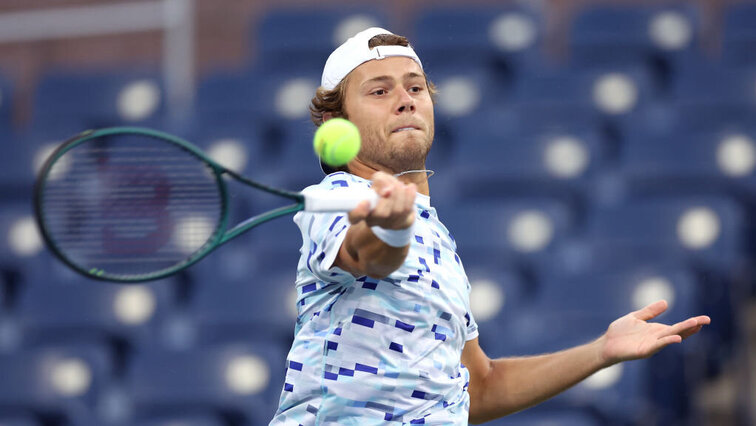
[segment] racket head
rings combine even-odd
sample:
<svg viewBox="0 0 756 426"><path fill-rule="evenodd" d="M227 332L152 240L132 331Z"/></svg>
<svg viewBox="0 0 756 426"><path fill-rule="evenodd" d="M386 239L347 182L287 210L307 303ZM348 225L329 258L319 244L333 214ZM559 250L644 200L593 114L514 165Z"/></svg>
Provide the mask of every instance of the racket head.
<svg viewBox="0 0 756 426"><path fill-rule="evenodd" d="M222 175L227 171L190 143L174 136L154 130L134 127L117 127L83 132L61 144L48 158L39 172L34 191L35 214L41 233L49 248L57 257L79 273L97 280L131 283L160 279L186 268L199 260L221 243L228 220L228 194Z"/></svg>

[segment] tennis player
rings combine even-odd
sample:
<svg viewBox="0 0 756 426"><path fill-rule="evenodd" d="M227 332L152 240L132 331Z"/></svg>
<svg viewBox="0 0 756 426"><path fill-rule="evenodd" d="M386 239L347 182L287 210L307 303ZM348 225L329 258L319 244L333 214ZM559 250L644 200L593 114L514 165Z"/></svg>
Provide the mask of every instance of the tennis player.
<svg viewBox="0 0 756 426"><path fill-rule="evenodd" d="M342 170L331 170L321 183L310 188L372 187L381 197L372 212L365 202L347 214L317 214L301 212L294 217L304 239L296 278L298 316L293 344L287 359L286 379L273 425L342 425L407 424L463 425L487 421L533 406L563 391L601 369L622 361L648 357L668 345L681 342L711 321L704 315L672 325L648 322L666 310L666 301L658 301L613 322L604 334L591 343L551 354L529 357L490 359L479 346L477 325L469 307L470 286L452 238L431 205L425 161L434 137L433 85L427 79L420 60L405 38L373 27L354 36L330 54L323 71L321 85L311 103L312 116L317 125L333 117L347 117L360 129L363 144L359 155Z"/></svg>

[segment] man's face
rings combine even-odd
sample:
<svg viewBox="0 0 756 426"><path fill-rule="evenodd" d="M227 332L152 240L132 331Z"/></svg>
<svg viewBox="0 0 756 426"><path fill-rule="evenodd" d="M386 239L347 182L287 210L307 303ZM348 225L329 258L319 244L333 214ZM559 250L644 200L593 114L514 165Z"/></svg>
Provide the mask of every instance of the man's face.
<svg viewBox="0 0 756 426"><path fill-rule="evenodd" d="M379 60L371 60L354 69L350 74L347 81L344 106L347 117L359 128L362 139L362 146L357 159L378 170L386 170L396 173L408 170L424 168L425 159L431 147L434 135L434 118L433 105L424 75L419 65L412 59L405 57L392 57Z"/></svg>

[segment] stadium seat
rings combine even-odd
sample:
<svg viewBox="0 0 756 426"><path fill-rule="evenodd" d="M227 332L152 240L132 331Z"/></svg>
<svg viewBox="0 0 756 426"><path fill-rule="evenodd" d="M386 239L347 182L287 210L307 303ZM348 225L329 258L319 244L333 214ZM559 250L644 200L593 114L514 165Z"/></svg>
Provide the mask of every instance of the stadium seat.
<svg viewBox="0 0 756 426"><path fill-rule="evenodd" d="M0 376L4 378L0 382L0 404L7 409L24 410L34 414L60 418L70 424L91 424L92 409L96 403L97 395L112 377L114 367L111 357L106 348L95 345L65 345L25 349L8 353L0 353Z"/></svg>
<svg viewBox="0 0 756 426"><path fill-rule="evenodd" d="M265 161L256 161L253 166L262 169L254 171L259 175L273 174L272 179L276 179L276 171L285 165L290 173L292 169L286 152L291 149L300 152L290 144L301 144L310 147L315 128L310 120L309 105L320 82L320 72L301 70L285 72L263 77L258 70L236 75L216 74L206 77L200 85L198 99L198 113L200 121L207 121L207 126L227 126L234 129L245 124L254 123L254 127L250 127L259 148L258 158L265 157ZM310 148L307 156L312 156ZM215 129L208 132L221 131Z"/></svg>
<svg viewBox="0 0 756 426"><path fill-rule="evenodd" d="M603 424L600 417L593 413L588 409L579 408L567 409L557 409L545 408L536 406L520 412L501 418L490 421L485 423L486 426L553 426L557 425L564 426L598 426Z"/></svg>
<svg viewBox="0 0 756 426"><path fill-rule="evenodd" d="M455 63L471 61L480 62L503 79L509 79L523 72L523 68L536 66L544 60L540 51L544 30L543 17L537 8L520 5L495 6L491 5L481 6L429 7L419 11L412 24L414 46L430 71Z"/></svg>
<svg viewBox="0 0 756 426"><path fill-rule="evenodd" d="M242 123L244 118L253 118L255 101L254 96L258 86L255 75L246 70L244 71L217 71L206 75L200 78L198 83L196 108L198 112L198 119L203 119L207 116L224 118L228 121Z"/></svg>
<svg viewBox="0 0 756 426"><path fill-rule="evenodd" d="M753 53L753 47L756 42L756 32L752 24L756 18L756 5L748 2L744 2L739 4L727 4L724 10L724 16L722 28L722 62L738 66L744 65L749 66L756 65L756 58Z"/></svg>
<svg viewBox="0 0 756 426"><path fill-rule="evenodd" d="M666 322L675 323L699 314L701 297L696 279L692 271L686 269L683 265L655 263L621 266L615 265L597 265L581 273L571 274L556 268L549 270L541 270L536 301L546 311L585 311L616 319L630 312L641 309L648 304L660 299L666 299L670 307L661 319Z"/></svg>
<svg viewBox="0 0 756 426"><path fill-rule="evenodd" d="M737 107L747 109L751 116L756 105L756 90L754 90L754 81L756 81L756 68L751 67L745 68L735 68L716 65L691 67L680 74L673 83L671 96L674 100L685 106L705 106L721 108L728 108Z"/></svg>
<svg viewBox="0 0 756 426"><path fill-rule="evenodd" d="M684 65L700 56L699 40L701 31L699 12L695 6L688 4L639 5L635 4L617 5L595 4L586 5L579 11L570 25L568 40L571 58L574 63L589 66L593 64L605 65L614 64L641 64L654 74L663 84Z"/></svg>
<svg viewBox="0 0 756 426"><path fill-rule="evenodd" d="M44 272L27 274L28 281L20 292L15 311L15 316L22 329L25 342L32 344L43 342L54 342L92 341L107 342L116 341L127 348L132 347L154 336L158 331L158 326L171 311L175 303L175 281L165 280L141 285L126 285L94 281L81 277L71 281L60 281L57 276L51 274L56 268L45 268Z"/></svg>
<svg viewBox="0 0 756 426"><path fill-rule="evenodd" d="M330 6L323 5L316 7L288 7L276 8L267 12L258 23L252 25L251 38L256 45L255 66L273 73L280 70L290 69L293 59L298 67L321 68L331 51L347 39L363 29L376 26L386 28L387 20L381 8L371 7L363 5L346 5ZM312 32L313 23L317 23L318 31Z"/></svg>
<svg viewBox="0 0 756 426"><path fill-rule="evenodd" d="M210 426L226 426L228 423L224 421L221 417L212 414L200 415L187 415L178 414L174 415L170 415L156 416L152 418L132 422L134 426Z"/></svg>
<svg viewBox="0 0 756 426"><path fill-rule="evenodd" d="M75 120L65 120L57 121L51 120L43 125L34 127L21 131L8 134L8 145L12 158L0 174L7 183L3 186L7 186L12 197L19 198L24 195L27 199L31 193L39 171L55 148L68 139L86 129L85 123Z"/></svg>
<svg viewBox="0 0 756 426"><path fill-rule="evenodd" d="M609 424L610 420L619 424L644 424L644 419L648 419L652 402L648 397L650 377L648 361L639 361L616 365L611 368L601 371L567 391L544 403L537 409L574 408L587 409L600 415L601 424ZM564 309L557 311L550 307L522 310L509 322L502 325L499 331L502 346L507 344L508 350L505 356L523 356L550 353L590 342L602 334L608 325L610 318L604 315L577 309Z"/></svg>
<svg viewBox="0 0 756 426"><path fill-rule="evenodd" d="M247 254L246 259L259 257L262 264L254 271L245 276L232 276L230 271L224 271L221 265L212 268L216 273L217 279L197 279L195 287L188 309L191 316L196 322L199 338L206 342L230 341L243 336L260 336L286 344L290 343L297 317L295 279L297 253L294 249L290 256L290 264L276 267L272 253L257 253L251 250ZM218 253L224 262L228 263L222 253Z"/></svg>
<svg viewBox="0 0 756 426"><path fill-rule="evenodd" d="M0 415L0 423L4 426L39 426L40 424L34 418L30 416L20 415Z"/></svg>
<svg viewBox="0 0 756 426"><path fill-rule="evenodd" d="M669 132L657 133L637 131L629 132L620 150L620 157L621 172L636 190L646 193L684 193L692 190L723 194L756 187L754 166L747 156L754 148L755 130L743 126L723 125L718 129L691 131L681 128Z"/></svg>
<svg viewBox="0 0 756 426"><path fill-rule="evenodd" d="M146 417L168 412L203 415L214 413L229 418L235 418L244 424L261 424L270 420L274 412L283 385L285 357L285 351L269 342L247 338L241 343L231 343L219 346L204 346L186 351L171 351L146 346L137 352L127 368L126 381L129 394L133 396L135 410Z"/></svg>
<svg viewBox="0 0 756 426"><path fill-rule="evenodd" d="M0 131L7 131L13 128L13 113L15 92L11 82L5 75L0 75Z"/></svg>
<svg viewBox="0 0 756 426"><path fill-rule="evenodd" d="M461 257L471 286L470 305L473 315L479 327L479 337L481 345L489 356L493 358L507 355L511 349L507 344L507 339L501 336L502 325L518 315L521 311L529 309L532 305L532 294L534 289L518 274L513 266L491 260L485 261L475 256Z"/></svg>
<svg viewBox="0 0 756 426"><path fill-rule="evenodd" d="M3 203L3 207L0 211L0 268L17 273L22 273L27 262L40 254L44 247L43 241L39 231L33 214L31 202L27 194L23 201L10 200Z"/></svg>
<svg viewBox="0 0 756 426"><path fill-rule="evenodd" d="M654 101L657 91L649 72L634 64L625 65L610 65L591 67L575 66L546 68L527 74L515 82L510 101L516 104L590 108L596 111L606 120L616 120Z"/></svg>
<svg viewBox="0 0 756 426"><path fill-rule="evenodd" d="M435 84L437 89L435 111L437 123L446 125L453 124L456 120L466 117L474 116L487 109L501 104L508 89L505 81L499 76L484 67L479 61L455 62L451 65L443 67L426 66L426 72L429 80Z"/></svg>
<svg viewBox="0 0 756 426"><path fill-rule="evenodd" d="M521 116L524 109L503 111L493 110L481 113L460 122L456 129L460 137L466 139L453 146L451 156L454 160L450 167L461 190L470 186L476 186L483 192L487 190L494 191L563 196L570 194L578 196L585 192L587 184L591 183L603 162L605 145L598 131L598 126L591 127L589 118L576 112L574 121L571 117L542 116L540 128Z"/></svg>
<svg viewBox="0 0 756 426"><path fill-rule="evenodd" d="M628 260L636 259L646 260L655 254L664 254L666 258L681 259L701 267L706 266L718 271L726 271L742 259L745 240L742 231L745 219L743 209L737 202L725 197L691 195L687 196L651 197L635 200L631 203L594 209L589 215L586 234L597 246L598 251L606 250L615 254L619 257L626 256Z"/></svg>
<svg viewBox="0 0 756 426"><path fill-rule="evenodd" d="M163 83L157 74L146 72L117 72L57 71L43 76L37 88L34 101L34 122L40 125L49 120L73 120L86 123L86 128L92 128L141 123L147 123L160 117L164 111L165 97Z"/></svg>
<svg viewBox="0 0 756 426"><path fill-rule="evenodd" d="M573 211L565 204L557 200L545 198L515 198L504 200L497 198L479 199L472 203L465 203L454 208L443 211L441 218L452 236L456 237L458 252L462 259L474 257L481 260L491 259L500 262L529 263L538 259L556 248L573 230L576 218Z"/></svg>

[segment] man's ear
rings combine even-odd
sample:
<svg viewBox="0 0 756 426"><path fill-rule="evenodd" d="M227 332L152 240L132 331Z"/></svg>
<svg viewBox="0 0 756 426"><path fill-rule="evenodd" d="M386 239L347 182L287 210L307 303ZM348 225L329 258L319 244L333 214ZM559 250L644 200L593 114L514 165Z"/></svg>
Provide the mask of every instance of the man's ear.
<svg viewBox="0 0 756 426"><path fill-rule="evenodd" d="M322 118L324 123L325 121L332 119L330 118L334 118L334 117L333 113L329 112L325 112L327 113L323 113Z"/></svg>

